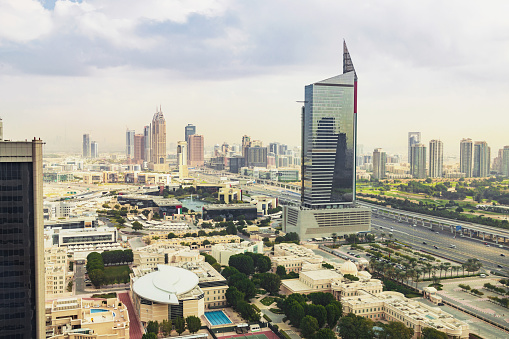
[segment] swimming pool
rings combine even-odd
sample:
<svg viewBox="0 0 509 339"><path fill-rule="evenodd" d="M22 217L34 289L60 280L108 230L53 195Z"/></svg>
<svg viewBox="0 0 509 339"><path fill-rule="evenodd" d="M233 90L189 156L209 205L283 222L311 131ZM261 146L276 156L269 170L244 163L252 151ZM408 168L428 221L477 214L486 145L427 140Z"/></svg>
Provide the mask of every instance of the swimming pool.
<svg viewBox="0 0 509 339"><path fill-rule="evenodd" d="M102 309L91 309L90 312L91 314L104 312L108 312L108 310Z"/></svg>
<svg viewBox="0 0 509 339"><path fill-rule="evenodd" d="M226 315L223 311L213 311L211 312L205 312L205 316L212 326L228 324L231 324L232 322Z"/></svg>

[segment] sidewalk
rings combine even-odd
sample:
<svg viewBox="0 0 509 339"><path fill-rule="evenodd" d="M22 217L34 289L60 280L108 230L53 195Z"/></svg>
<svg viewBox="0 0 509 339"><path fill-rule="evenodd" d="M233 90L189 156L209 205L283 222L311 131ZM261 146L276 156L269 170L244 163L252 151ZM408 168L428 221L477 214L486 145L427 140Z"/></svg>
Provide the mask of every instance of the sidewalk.
<svg viewBox="0 0 509 339"><path fill-rule="evenodd" d="M129 314L129 319L130 323L129 334L130 339L141 339L143 335L143 329L135 311L130 298L127 292L122 293L117 293L118 297L123 304L127 307Z"/></svg>

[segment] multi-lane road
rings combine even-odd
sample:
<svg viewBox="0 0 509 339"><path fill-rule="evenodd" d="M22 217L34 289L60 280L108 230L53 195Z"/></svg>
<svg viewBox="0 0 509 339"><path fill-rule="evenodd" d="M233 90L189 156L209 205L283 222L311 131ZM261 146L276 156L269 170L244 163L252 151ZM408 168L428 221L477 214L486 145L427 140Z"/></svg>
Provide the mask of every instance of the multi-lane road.
<svg viewBox="0 0 509 339"><path fill-rule="evenodd" d="M379 236L385 232L385 238L389 238L389 234L392 233L392 238L405 243L411 244L413 248L426 251L433 255L437 255L458 262L464 262L471 258L478 259L482 262L485 269L499 271L509 274L509 249L505 246L502 248L495 244L485 245L481 240L458 236L454 233L451 233L449 228L442 229L436 226L431 229L429 227L415 226L412 223L402 222L385 217L380 217L374 214L372 217L372 232ZM498 267L499 264L502 268Z"/></svg>

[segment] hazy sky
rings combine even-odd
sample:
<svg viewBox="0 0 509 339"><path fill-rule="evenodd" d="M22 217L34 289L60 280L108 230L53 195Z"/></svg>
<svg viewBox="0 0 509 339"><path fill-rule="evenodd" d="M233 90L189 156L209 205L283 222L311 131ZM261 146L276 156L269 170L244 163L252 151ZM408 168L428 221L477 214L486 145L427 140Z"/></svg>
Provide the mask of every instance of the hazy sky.
<svg viewBox="0 0 509 339"><path fill-rule="evenodd" d="M244 133L265 142L278 141L292 145L300 145L300 104L295 101L303 100L305 85L339 74L342 67L342 38L346 39L359 79L358 142L368 151L377 146L406 156L407 131L421 131L425 142L435 138L443 139L446 154L457 155L462 137L488 141L493 154L509 142L509 1L353 1L323 0L306 1L150 0L90 0L86 1L42 0L0 0L0 115L3 119L5 137L11 139L40 137L47 142L47 150L80 150L82 133L89 132L102 151L124 150L126 126L139 132L151 120L157 106L161 105L167 121L168 144L182 140L186 123L196 124L198 133L204 135L206 147L221 142L239 143Z"/></svg>

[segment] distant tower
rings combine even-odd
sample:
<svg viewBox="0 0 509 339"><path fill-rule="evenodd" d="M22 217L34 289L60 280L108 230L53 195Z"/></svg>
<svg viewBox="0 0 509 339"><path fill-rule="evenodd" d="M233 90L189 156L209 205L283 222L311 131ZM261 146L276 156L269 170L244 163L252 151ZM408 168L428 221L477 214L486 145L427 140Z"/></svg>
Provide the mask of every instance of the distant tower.
<svg viewBox="0 0 509 339"><path fill-rule="evenodd" d="M0 308L0 338L45 338L45 287L44 250L43 181L43 141L35 140L27 142L0 141L0 232L2 239L0 281L2 302Z"/></svg>
<svg viewBox="0 0 509 339"><path fill-rule="evenodd" d="M159 110L154 114L151 126L152 130L151 137L151 162L154 164L166 164L166 124L164 116L160 107Z"/></svg>
<svg viewBox="0 0 509 339"><path fill-rule="evenodd" d="M429 144L429 177L434 178L439 178L443 176L443 142L439 140L431 140Z"/></svg>
<svg viewBox="0 0 509 339"><path fill-rule="evenodd" d="M242 156L245 156L245 150L247 147L251 147L251 138L249 136L245 135L242 138Z"/></svg>
<svg viewBox="0 0 509 339"><path fill-rule="evenodd" d="M0 119L0 141L4 140L3 139L3 123L1 117Z"/></svg>
<svg viewBox="0 0 509 339"><path fill-rule="evenodd" d="M92 141L91 144L91 158L98 158L98 145L96 141Z"/></svg>
<svg viewBox="0 0 509 339"><path fill-rule="evenodd" d="M196 134L188 136L189 162L189 166L204 166L204 137L201 135L197 135Z"/></svg>
<svg viewBox="0 0 509 339"><path fill-rule="evenodd" d="M83 158L87 158L90 157L90 138L89 134L83 134Z"/></svg>
<svg viewBox="0 0 509 339"><path fill-rule="evenodd" d="M144 158L145 144L144 139L144 135L142 134L135 134L134 137L134 161L139 164L139 163L143 162Z"/></svg>
<svg viewBox="0 0 509 339"><path fill-rule="evenodd" d="M509 146L504 146L503 150L502 151L502 160L501 171L503 176L509 177Z"/></svg>
<svg viewBox="0 0 509 339"><path fill-rule="evenodd" d="M196 126L192 125L193 124L188 124L185 128L185 141L188 142L188 139L190 135L192 135L196 134Z"/></svg>
<svg viewBox="0 0 509 339"><path fill-rule="evenodd" d="M378 148L374 150L373 155L373 178L376 179L381 179L385 178L387 158L385 151L384 153L381 148Z"/></svg>
<svg viewBox="0 0 509 339"><path fill-rule="evenodd" d="M134 151L135 147L134 143L135 135L135 130L131 130L127 129L126 132L126 158L129 159L134 159Z"/></svg>
<svg viewBox="0 0 509 339"><path fill-rule="evenodd" d="M419 143L412 145L411 150L411 157L412 161L410 165L411 165L411 173L413 177L418 179L422 179L426 178L426 149L425 145Z"/></svg>
<svg viewBox="0 0 509 339"><path fill-rule="evenodd" d="M489 176L490 172L490 149L485 141L476 141L474 144L473 170L473 177L485 177Z"/></svg>
<svg viewBox="0 0 509 339"><path fill-rule="evenodd" d="M408 163L411 164L412 162L412 156L411 147L416 144L419 144L421 141L421 132L409 132L408 135Z"/></svg>
<svg viewBox="0 0 509 339"><path fill-rule="evenodd" d="M188 151L187 149L188 145L186 141L180 141L178 142L177 151L177 155L179 174L179 179L183 179L188 177L188 159L187 157Z"/></svg>
<svg viewBox="0 0 509 339"><path fill-rule="evenodd" d="M473 154L473 144L472 139L468 138L469 139L462 139L460 143L460 171L461 173L465 173L465 177L472 177Z"/></svg>
<svg viewBox="0 0 509 339"><path fill-rule="evenodd" d="M149 124L148 126L144 126L144 145L145 147L143 160L147 162L150 162L151 158L151 127Z"/></svg>

